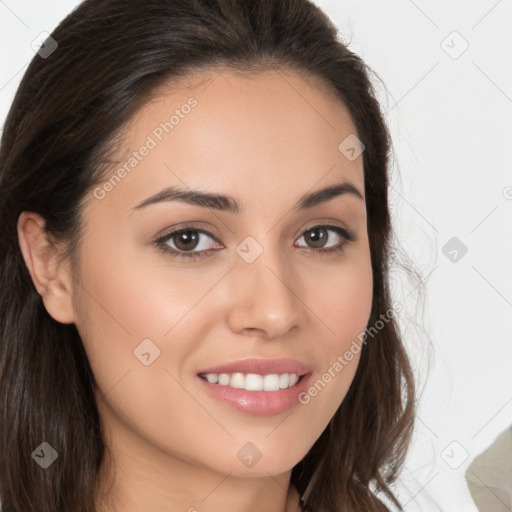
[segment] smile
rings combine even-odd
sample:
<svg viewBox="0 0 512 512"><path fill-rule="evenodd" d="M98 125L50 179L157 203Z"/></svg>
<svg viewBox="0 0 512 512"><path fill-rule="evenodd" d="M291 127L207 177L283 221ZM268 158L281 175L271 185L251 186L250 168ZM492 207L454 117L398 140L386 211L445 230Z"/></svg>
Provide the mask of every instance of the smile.
<svg viewBox="0 0 512 512"><path fill-rule="evenodd" d="M242 373L235 373L231 374L223 373L209 373L198 375L212 384L218 384L224 386L251 391L278 391L281 389L286 389L295 385L299 380L299 376L294 373L290 373L262 375L251 373L246 374Z"/></svg>

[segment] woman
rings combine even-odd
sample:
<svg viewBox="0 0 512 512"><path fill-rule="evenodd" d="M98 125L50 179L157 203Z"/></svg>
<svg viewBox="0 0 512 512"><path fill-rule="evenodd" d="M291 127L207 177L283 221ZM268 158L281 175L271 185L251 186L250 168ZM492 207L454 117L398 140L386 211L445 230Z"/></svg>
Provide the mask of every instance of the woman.
<svg viewBox="0 0 512 512"><path fill-rule="evenodd" d="M4 511L131 511L218 510L263 511L388 511L381 498L401 507L391 488L401 468L414 423L414 383L394 315L401 305L391 305L388 281L390 222L387 194L389 135L363 61L338 40L334 26L320 9L306 0L146 0L86 0L55 29L40 55L36 55L23 78L4 127L0 157L2 291L0 388L2 393L0 494Z"/></svg>

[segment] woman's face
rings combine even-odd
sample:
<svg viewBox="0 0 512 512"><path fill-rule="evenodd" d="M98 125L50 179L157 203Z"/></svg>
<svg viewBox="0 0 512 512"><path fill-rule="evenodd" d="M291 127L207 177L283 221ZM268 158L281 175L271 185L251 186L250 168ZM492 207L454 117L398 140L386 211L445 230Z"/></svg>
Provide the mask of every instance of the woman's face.
<svg viewBox="0 0 512 512"><path fill-rule="evenodd" d="M191 465L233 476L266 476L287 472L304 457L339 407L354 377L360 356L353 343L368 324L372 301L372 274L366 220L362 155L355 143L356 130L345 107L313 82L291 72L275 71L244 77L212 71L192 78L186 86L161 88L161 94L142 108L126 129L127 138L105 178L86 198L77 278L72 297L75 319L97 382L97 397L102 420L116 450L153 458L163 464ZM347 182L356 190L318 195L320 190ZM198 200L194 194L209 194L233 199ZM284 373L306 374L295 385L287 379ZM262 366L242 366L239 362L248 359L259 359ZM285 358L292 366L272 366L268 364ZM197 374L209 369L211 384ZM356 240L344 239L348 229ZM229 363L231 368L212 371ZM176 192L187 195L176 200Z"/></svg>

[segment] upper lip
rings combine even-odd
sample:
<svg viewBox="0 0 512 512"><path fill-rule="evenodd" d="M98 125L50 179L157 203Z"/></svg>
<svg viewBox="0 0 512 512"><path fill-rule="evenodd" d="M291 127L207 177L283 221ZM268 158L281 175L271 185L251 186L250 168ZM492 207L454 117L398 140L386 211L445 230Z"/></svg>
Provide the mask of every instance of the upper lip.
<svg viewBox="0 0 512 512"><path fill-rule="evenodd" d="M263 375L287 373L293 373L299 376L312 372L311 366L292 359L274 359L248 358L231 362L200 370L197 374L224 373L230 374L235 373L251 373Z"/></svg>

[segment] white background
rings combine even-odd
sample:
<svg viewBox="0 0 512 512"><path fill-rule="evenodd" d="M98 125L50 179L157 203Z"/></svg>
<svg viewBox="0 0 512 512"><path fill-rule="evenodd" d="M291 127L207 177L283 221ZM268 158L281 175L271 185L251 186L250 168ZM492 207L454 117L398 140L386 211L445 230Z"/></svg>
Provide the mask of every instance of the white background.
<svg viewBox="0 0 512 512"><path fill-rule="evenodd" d="M418 288L398 268L392 273L395 298L407 307L400 324L418 376L421 394L415 439L397 489L407 512L422 511L476 512L463 476L471 460L488 446L512 421L512 281L510 267L512 260L512 10L511 0L451 1L316 0L338 27L352 50L361 55L383 81L375 83L392 134L394 149L390 195L397 240L421 274L426 296L417 296ZM49 32L79 3L72 0L0 0L0 124L4 121L19 82L34 53L30 44L43 31ZM455 236L469 251L454 262L442 252L444 245ZM511 510L500 506L495 511Z"/></svg>

